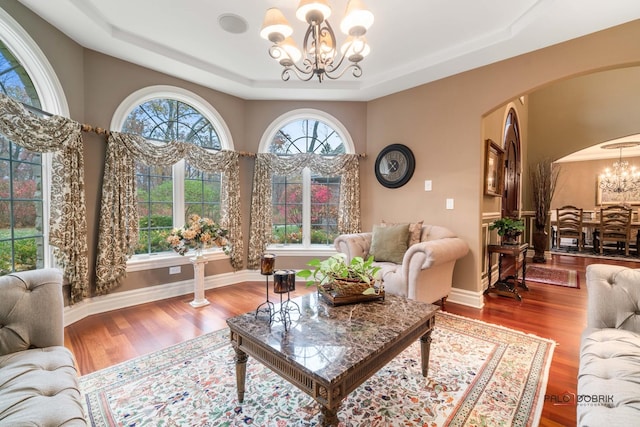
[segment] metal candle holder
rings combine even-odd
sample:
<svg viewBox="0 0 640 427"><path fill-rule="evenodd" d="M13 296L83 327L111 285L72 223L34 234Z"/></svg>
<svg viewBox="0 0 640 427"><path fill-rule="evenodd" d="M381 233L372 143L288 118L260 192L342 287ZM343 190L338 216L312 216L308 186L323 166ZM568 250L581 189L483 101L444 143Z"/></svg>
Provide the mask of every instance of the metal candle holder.
<svg viewBox="0 0 640 427"><path fill-rule="evenodd" d="M274 313L272 320L278 322L282 322L286 332L291 324L291 313L295 311L300 312L300 308L297 303L296 303L290 299L290 292L295 290L295 270L279 270L274 273L274 293L280 294L280 309ZM283 294L287 295L286 300L283 301Z"/></svg>
<svg viewBox="0 0 640 427"><path fill-rule="evenodd" d="M273 317L275 312L275 308L273 303L269 299L269 276L274 274L275 254L266 253L262 255L260 267L261 267L261 274L265 276L266 280L266 301L259 305L256 310L255 315L256 319L260 313L267 313L270 325L273 320Z"/></svg>

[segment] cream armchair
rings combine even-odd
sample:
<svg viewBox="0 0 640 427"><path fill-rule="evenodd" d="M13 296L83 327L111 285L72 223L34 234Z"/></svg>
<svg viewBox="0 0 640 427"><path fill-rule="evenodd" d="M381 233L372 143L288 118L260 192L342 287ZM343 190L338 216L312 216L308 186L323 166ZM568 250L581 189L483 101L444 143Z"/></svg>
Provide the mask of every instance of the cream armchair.
<svg viewBox="0 0 640 427"><path fill-rule="evenodd" d="M431 303L440 301L443 307L452 287L452 275L456 260L466 255L469 250L467 243L458 237L452 232L444 227L432 225L423 225L420 241L408 248L403 257L402 264L397 264L390 262L375 262L382 268L381 273L384 284L385 292ZM349 261L356 256L365 258L369 255L372 239L372 231L363 233L347 234L338 236L334 242L335 248L340 252L346 254Z"/></svg>

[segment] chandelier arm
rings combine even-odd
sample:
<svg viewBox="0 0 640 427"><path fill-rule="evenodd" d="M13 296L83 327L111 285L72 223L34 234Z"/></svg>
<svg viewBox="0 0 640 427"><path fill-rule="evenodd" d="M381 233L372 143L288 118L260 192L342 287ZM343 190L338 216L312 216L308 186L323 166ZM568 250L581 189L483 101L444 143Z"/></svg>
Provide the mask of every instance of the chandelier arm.
<svg viewBox="0 0 640 427"><path fill-rule="evenodd" d="M345 68L337 75L333 74L333 71L325 71L324 75L329 79L334 80L336 80L343 76L348 70L353 69L352 74L355 77L360 77L362 74L362 70L359 64L355 63L352 63Z"/></svg>
<svg viewBox="0 0 640 427"><path fill-rule="evenodd" d="M294 64L291 66L286 66L282 72L281 77L283 81L288 81L291 74L295 74L298 79L302 81L308 81L313 78L315 74L313 70L306 72L298 67L298 66Z"/></svg>

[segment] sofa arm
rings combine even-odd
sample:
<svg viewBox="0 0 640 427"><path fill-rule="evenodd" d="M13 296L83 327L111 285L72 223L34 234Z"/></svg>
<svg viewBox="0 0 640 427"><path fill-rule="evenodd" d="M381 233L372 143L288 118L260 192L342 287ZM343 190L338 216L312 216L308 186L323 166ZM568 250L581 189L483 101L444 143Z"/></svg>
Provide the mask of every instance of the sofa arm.
<svg viewBox="0 0 640 427"><path fill-rule="evenodd" d="M405 274L408 276L408 269L413 259L418 259L419 265L412 265L411 268L425 269L445 263L454 261L468 254L469 248L466 242L460 238L453 237L420 242L411 246L404 255L403 260L403 268L407 269Z"/></svg>
<svg viewBox="0 0 640 427"><path fill-rule="evenodd" d="M337 251L346 254L347 258L347 262L350 262L352 258L359 256L363 258L367 257L369 253L371 245L372 235L371 231L364 233L360 233L344 234L337 237L334 242L334 245Z"/></svg>
<svg viewBox="0 0 640 427"><path fill-rule="evenodd" d="M0 356L36 347L64 346L63 304L62 293L62 272L56 269L41 269L15 273L0 277L0 326Z"/></svg>
<svg viewBox="0 0 640 427"><path fill-rule="evenodd" d="M640 269L632 269L620 266L597 264L593 264L586 267L586 279L588 292L587 315L587 328L614 328L640 332L640 314L637 308L640 304Z"/></svg>

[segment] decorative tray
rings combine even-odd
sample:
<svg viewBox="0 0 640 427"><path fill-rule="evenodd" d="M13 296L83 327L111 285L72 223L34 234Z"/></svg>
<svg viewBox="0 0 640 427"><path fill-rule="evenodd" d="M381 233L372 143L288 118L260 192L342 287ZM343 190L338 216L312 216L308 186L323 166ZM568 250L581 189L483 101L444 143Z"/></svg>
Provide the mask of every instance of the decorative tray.
<svg viewBox="0 0 640 427"><path fill-rule="evenodd" d="M328 287L322 286L318 286L318 292L326 302L334 306L364 302L379 300L384 300L385 294L384 290L377 294L366 295L362 294L357 294L344 296L338 295L338 292Z"/></svg>

